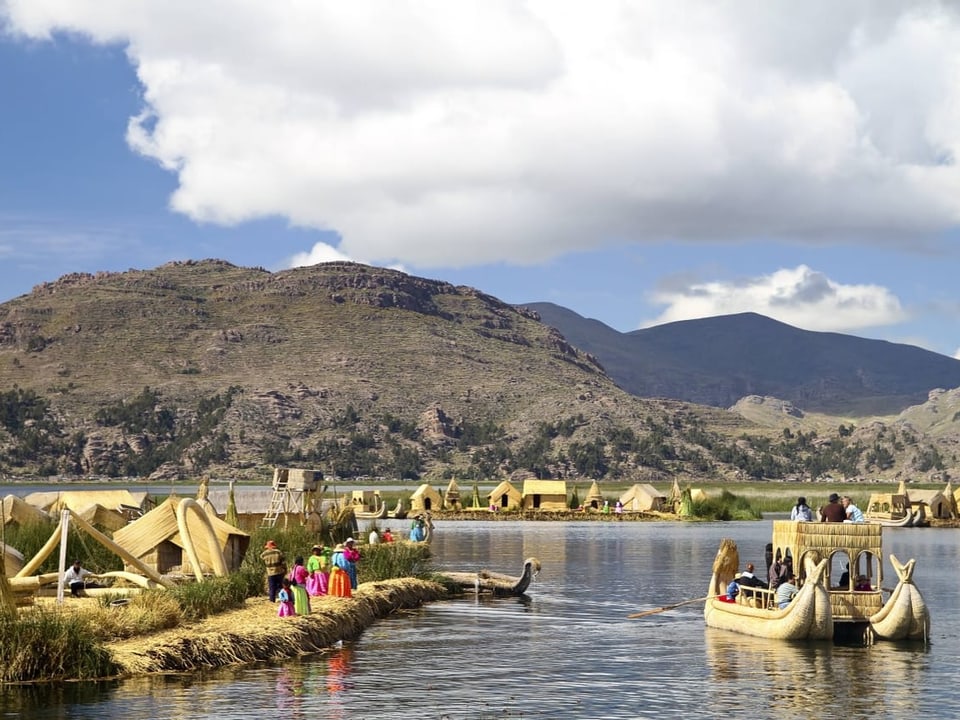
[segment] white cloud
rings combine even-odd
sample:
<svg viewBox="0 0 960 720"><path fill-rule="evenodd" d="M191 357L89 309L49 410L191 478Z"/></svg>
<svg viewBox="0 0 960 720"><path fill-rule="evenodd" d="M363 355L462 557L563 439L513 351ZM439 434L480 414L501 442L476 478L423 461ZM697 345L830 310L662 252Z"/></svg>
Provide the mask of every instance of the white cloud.
<svg viewBox="0 0 960 720"><path fill-rule="evenodd" d="M562 254L622 242L783 238L817 242L840 239L894 243L910 249L919 237L960 222L960 20L952 5L931 1L836 3L824 0L792 5L788 14L778 4L687 0L585 3L578 0L333 0L260 2L227 0L5 0L9 28L35 38L70 30L102 43L124 43L144 87L145 111L128 126L131 147L177 174L179 183L170 204L194 219L228 224L266 216L283 216L295 225L335 231L341 236L340 252L382 264L402 261L423 268L499 262L534 263Z"/></svg>
<svg viewBox="0 0 960 720"><path fill-rule="evenodd" d="M307 252L298 253L293 256L284 264L289 268L308 266L314 265L319 263L341 261L355 262L354 260L341 252L334 247L324 242L318 242Z"/></svg>
<svg viewBox="0 0 960 720"><path fill-rule="evenodd" d="M747 312L755 312L803 329L842 332L889 325L908 319L897 297L886 288L874 285L843 285L804 265L791 269L781 269L769 275L730 282L693 282L659 290L652 294L652 303L668 306L656 319L643 325L648 326L683 320Z"/></svg>

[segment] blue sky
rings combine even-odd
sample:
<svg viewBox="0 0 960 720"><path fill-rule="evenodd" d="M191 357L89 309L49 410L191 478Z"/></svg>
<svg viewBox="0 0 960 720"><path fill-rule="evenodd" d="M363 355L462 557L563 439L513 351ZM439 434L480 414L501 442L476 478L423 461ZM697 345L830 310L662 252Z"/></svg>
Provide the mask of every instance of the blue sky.
<svg viewBox="0 0 960 720"><path fill-rule="evenodd" d="M584 3L565 0L451 0L264 3L90 0L0 0L0 302L68 273L152 268L170 260L213 258L274 270L331 259L353 259L478 288L511 303L552 301L623 331L661 322L752 310L800 327L911 343L952 356L960 350L960 298L955 288L960 224L960 13L936 2L811 2L785 15L781 5L688 0Z"/></svg>

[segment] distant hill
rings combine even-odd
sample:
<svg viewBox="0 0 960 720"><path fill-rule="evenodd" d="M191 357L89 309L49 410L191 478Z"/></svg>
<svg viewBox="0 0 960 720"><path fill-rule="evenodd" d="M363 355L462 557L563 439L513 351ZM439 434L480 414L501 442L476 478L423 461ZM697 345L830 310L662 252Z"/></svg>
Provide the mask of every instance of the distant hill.
<svg viewBox="0 0 960 720"><path fill-rule="evenodd" d="M353 263L329 263L277 272L207 260L171 263L151 270L68 275L0 305L0 477L3 473L165 476L211 472L235 477L258 472L262 478L273 464L295 464L347 476L495 478L521 471L545 475L625 476L643 466L685 468L675 414L707 418L715 428L743 431L750 424L732 414L639 399L618 388L594 360L527 311L517 309L475 289ZM633 450L655 428L657 443L640 455ZM623 449L616 454L604 448L606 437L619 437ZM723 473L722 465L710 465L709 473Z"/></svg>
<svg viewBox="0 0 960 720"><path fill-rule="evenodd" d="M731 407L746 395L769 396L784 400L808 411L857 416L893 415L908 407L925 402L931 389L960 387L960 361L913 346L834 333L805 331L754 313L748 313L676 322L623 334L598 321L584 318L565 308L549 303L529 303L524 306L538 313L543 322L556 328L574 345L595 356L618 385L638 397L661 397L720 407Z"/></svg>

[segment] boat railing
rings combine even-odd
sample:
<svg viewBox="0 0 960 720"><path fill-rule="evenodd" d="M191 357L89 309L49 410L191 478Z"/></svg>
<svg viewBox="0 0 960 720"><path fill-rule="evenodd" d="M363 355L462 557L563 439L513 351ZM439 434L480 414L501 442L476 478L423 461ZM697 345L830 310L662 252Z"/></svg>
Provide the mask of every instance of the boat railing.
<svg viewBox="0 0 960 720"><path fill-rule="evenodd" d="M748 607L772 609L776 607L776 591L758 587L742 586L737 595L737 603Z"/></svg>

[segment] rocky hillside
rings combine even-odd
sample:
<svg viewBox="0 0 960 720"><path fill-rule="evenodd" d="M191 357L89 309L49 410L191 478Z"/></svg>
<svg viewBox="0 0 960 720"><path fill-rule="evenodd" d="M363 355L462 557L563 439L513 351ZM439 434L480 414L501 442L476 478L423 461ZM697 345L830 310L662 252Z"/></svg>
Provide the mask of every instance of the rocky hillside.
<svg viewBox="0 0 960 720"><path fill-rule="evenodd" d="M677 427L702 424L705 415L682 404L640 401L616 387L593 357L577 349L528 311L518 310L476 290L355 264L333 263L275 273L212 261L167 264L154 270L66 276L0 306L0 448L0 472L129 475L263 472L273 464L301 463L341 475L493 477L516 471L550 474L623 475L642 467L684 466ZM716 412L713 427L735 433L748 424L728 413ZM698 458L699 471L723 473L723 463L707 466ZM610 437L618 439L620 449L606 448Z"/></svg>
<svg viewBox="0 0 960 720"><path fill-rule="evenodd" d="M949 431L940 434L932 420L921 429L826 422L815 429L767 422L722 409L669 400L640 399L619 388L594 356L581 350L530 310L512 307L478 290L351 263L333 263L275 273L212 260L169 264L152 270L66 276L0 306L0 476L74 475L267 478L275 464L313 467L342 477L381 476L442 482L529 476L669 483L675 478L764 479L922 475L939 478L958 465ZM785 404L779 414L791 423L796 419Z"/></svg>

